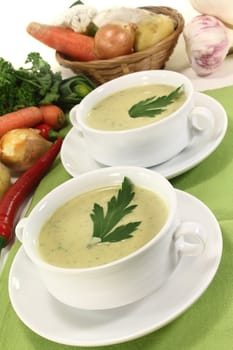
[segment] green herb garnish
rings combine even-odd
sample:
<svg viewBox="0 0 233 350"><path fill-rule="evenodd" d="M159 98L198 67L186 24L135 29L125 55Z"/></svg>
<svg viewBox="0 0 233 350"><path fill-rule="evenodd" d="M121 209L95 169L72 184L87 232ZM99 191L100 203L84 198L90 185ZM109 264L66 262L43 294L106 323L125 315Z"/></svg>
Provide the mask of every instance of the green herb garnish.
<svg viewBox="0 0 233 350"><path fill-rule="evenodd" d="M93 222L93 237L94 241L99 242L115 242L130 238L141 222L140 221L127 223L128 224L117 226L117 225L122 218L133 211L138 205L129 205L133 198L135 194L132 190L132 184L130 180L126 176L122 183L121 189L119 189L117 196L113 196L107 203L107 211L105 215L103 207L98 204L94 204L93 210L90 216Z"/></svg>
<svg viewBox="0 0 233 350"><path fill-rule="evenodd" d="M158 97L154 96L141 101L135 104L129 109L128 113L132 118L143 117L154 117L160 114L165 111L167 106L174 102L174 100L178 98L183 93L181 90L183 86L179 86L179 87L172 91L170 94Z"/></svg>
<svg viewBox="0 0 233 350"><path fill-rule="evenodd" d="M81 0L77 0L79 1L76 1L73 3L72 4L70 7L71 8L77 5L83 5L83 2Z"/></svg>

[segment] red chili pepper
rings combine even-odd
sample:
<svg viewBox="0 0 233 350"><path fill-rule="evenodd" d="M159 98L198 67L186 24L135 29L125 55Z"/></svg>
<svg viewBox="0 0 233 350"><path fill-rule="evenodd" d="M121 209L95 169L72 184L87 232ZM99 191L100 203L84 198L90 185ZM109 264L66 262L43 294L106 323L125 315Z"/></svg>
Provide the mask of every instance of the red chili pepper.
<svg viewBox="0 0 233 350"><path fill-rule="evenodd" d="M43 123L41 123L36 126L35 127L36 129L40 131L40 135L46 139L47 140L49 140L49 136L50 130L53 128L47 124Z"/></svg>
<svg viewBox="0 0 233 350"><path fill-rule="evenodd" d="M62 137L63 140L70 129L71 129L72 125L70 124L69 124L57 131L52 128L52 127L45 123L40 123L42 124L38 124L35 128L39 130L41 135L42 136L47 140L51 141L55 141L58 137Z"/></svg>
<svg viewBox="0 0 233 350"><path fill-rule="evenodd" d="M62 139L60 136L57 140L46 153L39 158L27 171L23 173L9 189L1 200L0 203L0 251L10 242L13 237L14 223L15 218L20 206L24 200L38 184L43 177L46 173L55 159L60 150L62 143Z"/></svg>

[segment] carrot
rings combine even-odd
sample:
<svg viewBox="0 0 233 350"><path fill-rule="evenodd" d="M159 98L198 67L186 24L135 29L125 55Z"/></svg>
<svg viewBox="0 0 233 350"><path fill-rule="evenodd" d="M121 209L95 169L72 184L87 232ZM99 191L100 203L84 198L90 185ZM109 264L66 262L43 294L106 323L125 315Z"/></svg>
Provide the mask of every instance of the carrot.
<svg viewBox="0 0 233 350"><path fill-rule="evenodd" d="M31 106L33 107L28 107L20 109L16 111L0 116L0 137L1 137L7 132L10 130L20 128L27 128L32 127L39 123L43 121L43 115L41 110L37 107Z"/></svg>
<svg viewBox="0 0 233 350"><path fill-rule="evenodd" d="M26 29L29 34L39 41L52 48L75 59L83 61L89 61L97 59L94 53L94 38L80 33L75 32L69 28L65 28L53 25L49 25L36 22L32 22L28 24Z"/></svg>
<svg viewBox="0 0 233 350"><path fill-rule="evenodd" d="M43 105L39 107L39 108L42 113L43 117L43 123L47 124L53 128L54 130L58 130L63 127L66 121L65 115L61 108L55 105Z"/></svg>

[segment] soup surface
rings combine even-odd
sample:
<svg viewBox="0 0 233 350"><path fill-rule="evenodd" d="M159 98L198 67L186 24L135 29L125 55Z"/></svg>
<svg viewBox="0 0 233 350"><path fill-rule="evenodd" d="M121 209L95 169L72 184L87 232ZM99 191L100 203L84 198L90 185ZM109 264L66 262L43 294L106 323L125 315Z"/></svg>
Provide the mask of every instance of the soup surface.
<svg viewBox="0 0 233 350"><path fill-rule="evenodd" d="M186 98L184 93L180 94L178 98L174 100L174 102L167 106L165 111L154 117L141 117L133 118L128 114L128 110L135 104L150 97L156 96L157 97L167 95L177 88L169 85L149 84L139 86L125 89L117 92L107 97L96 104L89 112L85 119L86 124L94 129L105 130L110 130L114 131L119 130L123 130L137 128L153 123L166 117L178 109L184 102Z"/></svg>
<svg viewBox="0 0 233 350"><path fill-rule="evenodd" d="M168 210L165 202L159 196L148 190L140 187L134 186L135 195L130 204L137 204L137 206L133 211L122 218L118 225L131 222L142 221L133 233L133 237L112 243L107 242L89 245L92 240L93 224L90 216L95 202L103 207L106 213L107 203L112 196L117 194L119 187L113 186L90 191L80 195L69 201L59 208L54 213L44 225L39 235L38 242L38 247L41 257L47 262L53 265L70 268L80 268L98 266L121 258L136 250L152 239L160 230L165 223L168 215Z"/></svg>

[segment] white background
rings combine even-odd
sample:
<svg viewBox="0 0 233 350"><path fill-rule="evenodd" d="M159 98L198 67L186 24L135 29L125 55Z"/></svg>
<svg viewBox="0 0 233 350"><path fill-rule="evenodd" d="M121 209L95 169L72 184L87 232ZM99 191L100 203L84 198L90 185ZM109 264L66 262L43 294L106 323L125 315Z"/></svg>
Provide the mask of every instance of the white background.
<svg viewBox="0 0 233 350"><path fill-rule="evenodd" d="M36 51L41 53L42 57L50 63L54 70L62 70L64 75L69 75L71 71L62 69L55 60L54 51L30 36L26 31L26 27L29 22L34 21L45 23L50 23L75 1L73 0L42 0L38 1L18 0L8 1L1 5L0 18L0 31L1 35L0 50L0 55L11 62L16 67L22 66L29 52ZM223 64L218 71L208 77L202 78L198 77L190 67L188 61L184 46L183 36L181 35L177 46L167 65L167 69L177 70L182 72L192 79L195 89L200 90L211 89L233 84L233 55L227 57ZM83 0L84 3L97 7L100 10L107 7L118 6L152 6L160 5L169 6L178 9L184 16L186 22L197 14L191 6L188 0L181 0L177 1L171 0L107 0Z"/></svg>

